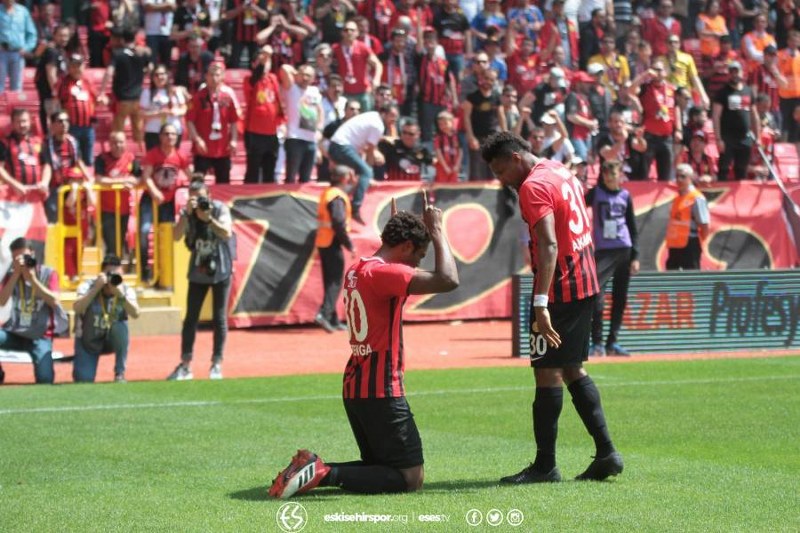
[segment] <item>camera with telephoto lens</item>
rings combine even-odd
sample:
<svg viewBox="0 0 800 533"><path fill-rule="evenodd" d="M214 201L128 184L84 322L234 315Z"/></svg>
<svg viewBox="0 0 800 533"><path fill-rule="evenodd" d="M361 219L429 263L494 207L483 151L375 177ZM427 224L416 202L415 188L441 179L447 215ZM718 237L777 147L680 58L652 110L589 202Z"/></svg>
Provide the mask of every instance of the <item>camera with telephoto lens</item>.
<svg viewBox="0 0 800 533"><path fill-rule="evenodd" d="M211 206L210 199L206 196L198 196L196 199L197 204L197 208L202 209L200 210L206 211L210 210Z"/></svg>
<svg viewBox="0 0 800 533"><path fill-rule="evenodd" d="M118 274L119 273L108 272L106 275L109 284L113 286L119 286L123 281L122 275Z"/></svg>
<svg viewBox="0 0 800 533"><path fill-rule="evenodd" d="M37 261L36 257L30 254L26 254L22 257L24 257L24 266L28 267L29 268L33 268L37 266Z"/></svg>

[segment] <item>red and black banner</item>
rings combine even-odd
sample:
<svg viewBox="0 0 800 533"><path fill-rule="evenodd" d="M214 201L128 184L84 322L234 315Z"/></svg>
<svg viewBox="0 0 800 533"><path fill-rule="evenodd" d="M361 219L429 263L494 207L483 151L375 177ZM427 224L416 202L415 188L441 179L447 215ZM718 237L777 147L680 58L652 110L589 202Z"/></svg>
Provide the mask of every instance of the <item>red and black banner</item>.
<svg viewBox="0 0 800 533"><path fill-rule="evenodd" d="M312 322L323 295L319 260L314 247L317 201L325 186L314 184L296 185L241 185L212 187L212 195L230 205L239 246L229 311L233 327ZM435 186L430 193L444 213L444 227L457 261L462 285L451 293L410 298L403 315L409 320L442 320L510 317L511 313L511 275L526 272L527 230L516 205L516 197L496 184L464 184ZM711 212L710 234L703 257L703 269L711 270L795 267L798 262L798 252L780 190L772 184L733 183L704 188ZM628 183L633 196L640 236L642 270L663 270L666 257L664 238L672 199L677 194L674 186L657 183ZM420 183L387 183L371 187L361 211L367 225L353 224L351 235L358 255L371 255L380 245L380 231L389 216L391 198L396 197L399 209L422 213ZM433 257L430 251L421 268L433 268Z"/></svg>

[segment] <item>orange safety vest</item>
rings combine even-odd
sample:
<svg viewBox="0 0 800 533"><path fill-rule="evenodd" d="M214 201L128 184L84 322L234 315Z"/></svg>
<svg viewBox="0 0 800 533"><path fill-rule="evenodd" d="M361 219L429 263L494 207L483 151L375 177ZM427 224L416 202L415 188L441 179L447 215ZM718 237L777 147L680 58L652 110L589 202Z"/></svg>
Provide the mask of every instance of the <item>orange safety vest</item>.
<svg viewBox="0 0 800 533"><path fill-rule="evenodd" d="M335 234L332 224L331 216L328 207L329 203L336 198L343 198L345 205L345 227L349 233L352 212L350 200L347 194L341 188L334 186L330 186L322 194L319 201L317 214L318 228L315 243L315 247L326 248L332 245Z"/></svg>
<svg viewBox="0 0 800 533"><path fill-rule="evenodd" d="M718 15L713 18L701 13L698 18L704 23L704 30L711 31L716 34L727 33L727 29L725 20L723 16ZM715 57L719 55L720 43L718 36L710 37L700 37L700 51L703 56Z"/></svg>
<svg viewBox="0 0 800 533"><path fill-rule="evenodd" d="M758 35L756 31L751 31L746 34L745 37L750 39L757 51L763 53L764 50L770 45L776 46L776 42L773 36L766 32L761 36ZM748 57L748 71L754 70L761 62L749 56L747 49L743 41L741 48L745 56Z"/></svg>
<svg viewBox="0 0 800 533"><path fill-rule="evenodd" d="M685 248L688 244L692 218L692 209L697 199L702 196L701 192L694 188L684 195L680 195L674 199L671 207L670 218L668 222L666 237L666 243L668 248L673 248L678 249Z"/></svg>
<svg viewBox="0 0 800 533"><path fill-rule="evenodd" d="M779 86L779 97L785 99L800 98L800 51L796 51L793 58L788 49L783 49L778 52L778 68L781 74L787 79L787 86Z"/></svg>

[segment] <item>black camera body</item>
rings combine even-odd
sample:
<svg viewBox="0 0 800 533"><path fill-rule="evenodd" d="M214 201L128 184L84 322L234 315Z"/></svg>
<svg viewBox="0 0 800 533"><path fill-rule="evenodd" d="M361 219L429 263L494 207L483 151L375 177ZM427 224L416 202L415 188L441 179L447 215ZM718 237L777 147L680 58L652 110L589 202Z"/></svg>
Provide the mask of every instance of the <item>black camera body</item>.
<svg viewBox="0 0 800 533"><path fill-rule="evenodd" d="M123 281L123 276L117 273L110 272L106 274L106 276L109 284L116 287L117 286L121 285Z"/></svg>
<svg viewBox="0 0 800 533"><path fill-rule="evenodd" d="M199 196L196 198L197 206L198 208L204 211L209 211L211 208L211 203L210 199L206 196Z"/></svg>
<svg viewBox="0 0 800 533"><path fill-rule="evenodd" d="M33 268L37 266L37 261L36 257L30 254L26 254L22 257L24 257L24 265L29 268Z"/></svg>

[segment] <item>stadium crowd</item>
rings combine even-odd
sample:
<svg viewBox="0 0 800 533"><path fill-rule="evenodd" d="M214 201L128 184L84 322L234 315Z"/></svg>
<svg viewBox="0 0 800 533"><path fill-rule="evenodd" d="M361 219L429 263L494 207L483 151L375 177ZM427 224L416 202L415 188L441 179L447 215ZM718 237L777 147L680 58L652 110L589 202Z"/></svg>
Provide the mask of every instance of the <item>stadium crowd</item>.
<svg viewBox="0 0 800 533"><path fill-rule="evenodd" d="M321 181L328 175L328 141L340 125L356 114L379 110L384 128L380 141L363 143L376 180L429 179L440 181L491 179L478 154L480 143L493 130L513 130L532 142L535 153L566 162L620 159L626 179L648 179L653 161L658 180L672 180L677 163L689 163L704 180L762 176L761 159L753 153L756 138L768 154L776 139L797 142L800 95L800 13L792 1L714 0L709 2L548 0L541 6L526 0L442 0L326 0L308 2L253 0L156 0L92 1L74 18L61 17L58 3L5 0L0 12L0 82L14 92L23 89L22 63L37 69L34 82L40 101L38 123L25 133L15 126L2 151L7 181L26 187L92 180L95 152L101 152L111 131L121 131L129 120L133 142L124 146L138 160L158 145L161 125L174 124L180 152L191 142L190 161L198 172L213 171L216 183L229 183L233 158L245 155L244 183L310 181L315 163ZM30 173L19 165L20 139L32 134L43 137L42 166ZM49 152L59 137L51 116L62 108L70 122L57 155ZM251 70L240 86L226 85L226 68ZM72 165L51 161L53 155L84 161L85 167L73 173ZM113 121L104 125L102 108L110 103ZM86 69L107 69L101 81ZM398 105L398 114L385 112L389 103ZM244 147L238 144L238 129L244 132Z"/></svg>

